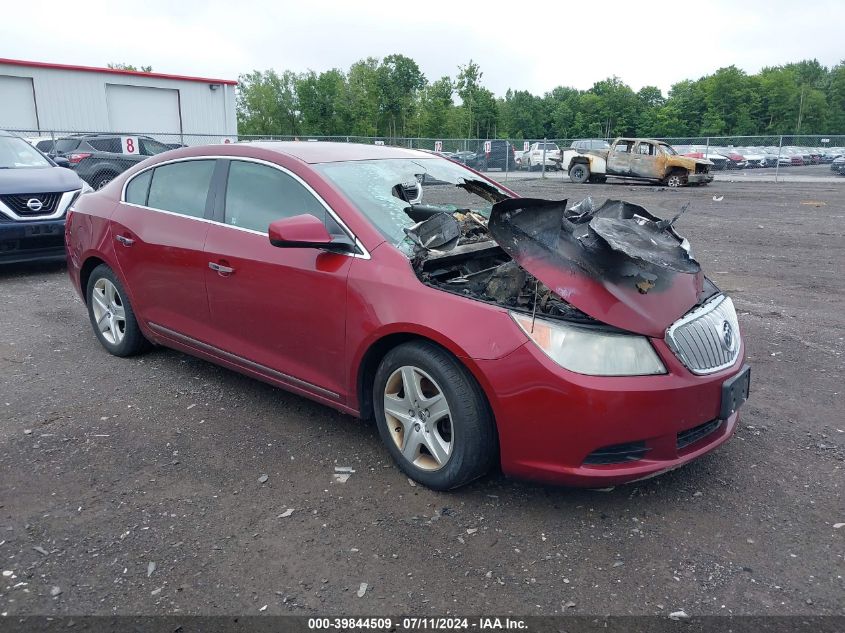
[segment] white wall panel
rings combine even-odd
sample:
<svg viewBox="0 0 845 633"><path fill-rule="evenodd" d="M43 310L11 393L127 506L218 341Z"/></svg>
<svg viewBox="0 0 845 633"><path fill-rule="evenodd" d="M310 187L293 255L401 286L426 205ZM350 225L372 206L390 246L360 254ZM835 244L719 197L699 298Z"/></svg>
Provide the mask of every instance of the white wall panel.
<svg viewBox="0 0 845 633"><path fill-rule="evenodd" d="M235 86L175 78L151 77L63 68L35 67L0 61L0 76L18 77L31 80L37 105L38 122L28 119L24 121L20 114L27 105L23 97L16 97L7 105L0 101L0 129L36 129L59 132L80 131L126 131L113 126L113 120L122 128L137 120L137 125L130 125L131 129L140 132L163 132L172 130L172 118L149 119L139 107L117 119L110 118L106 85L117 85L164 89L178 92L184 144L198 144L209 140L189 138L190 134L216 135L234 137L237 133L235 105ZM174 142L180 139L171 138L165 140Z"/></svg>
<svg viewBox="0 0 845 633"><path fill-rule="evenodd" d="M180 134L182 130L179 91L172 89L123 85L108 83L105 88L110 130L115 131L137 133L163 133Z"/></svg>
<svg viewBox="0 0 845 633"><path fill-rule="evenodd" d="M26 77L6 76L0 76L0 130L4 127L23 129L35 129L38 125L38 120L33 88L32 79Z"/></svg>

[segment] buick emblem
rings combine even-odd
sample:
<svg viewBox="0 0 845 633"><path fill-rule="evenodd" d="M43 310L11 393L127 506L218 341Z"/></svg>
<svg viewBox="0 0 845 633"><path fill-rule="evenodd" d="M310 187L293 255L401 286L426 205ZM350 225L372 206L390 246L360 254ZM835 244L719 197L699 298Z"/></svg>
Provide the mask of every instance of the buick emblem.
<svg viewBox="0 0 845 633"><path fill-rule="evenodd" d="M41 200L36 198L30 198L26 204L27 208L34 212L40 211L43 207L43 204Z"/></svg>
<svg viewBox="0 0 845 633"><path fill-rule="evenodd" d="M722 323L721 341L722 345L726 351L733 352L735 349L736 342L732 325L727 320Z"/></svg>

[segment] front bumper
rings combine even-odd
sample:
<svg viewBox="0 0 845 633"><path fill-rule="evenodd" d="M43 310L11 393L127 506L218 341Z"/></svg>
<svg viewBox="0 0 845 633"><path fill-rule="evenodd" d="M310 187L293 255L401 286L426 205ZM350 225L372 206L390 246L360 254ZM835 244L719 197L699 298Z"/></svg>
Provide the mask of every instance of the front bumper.
<svg viewBox="0 0 845 633"><path fill-rule="evenodd" d="M698 184L703 183L709 183L714 180L714 176L708 173L706 174L692 174L688 175L687 180L688 183Z"/></svg>
<svg viewBox="0 0 845 633"><path fill-rule="evenodd" d="M55 220L39 221L0 221L0 264L42 261L63 261L65 257L64 234L65 218Z"/></svg>
<svg viewBox="0 0 845 633"><path fill-rule="evenodd" d="M652 341L669 373L660 376L606 377L585 376L566 371L555 364L531 343L527 343L502 359L477 362L486 382L499 433L502 470L507 475L558 484L586 487L605 487L647 478L679 467L716 448L733 434L738 418L737 412L716 424L721 406L723 382L741 371L745 349L731 368L706 376L696 376L687 371L662 341ZM627 446L637 449L636 457L620 463L605 463L595 457Z"/></svg>

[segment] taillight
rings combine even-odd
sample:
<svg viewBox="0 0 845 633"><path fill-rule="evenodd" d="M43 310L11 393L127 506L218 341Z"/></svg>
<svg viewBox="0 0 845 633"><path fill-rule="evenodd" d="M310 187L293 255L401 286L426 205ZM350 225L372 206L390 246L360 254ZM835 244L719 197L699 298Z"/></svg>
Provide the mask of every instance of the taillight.
<svg viewBox="0 0 845 633"><path fill-rule="evenodd" d="M68 161L72 164L77 164L84 159L89 157L93 154L89 153L72 153L67 155Z"/></svg>

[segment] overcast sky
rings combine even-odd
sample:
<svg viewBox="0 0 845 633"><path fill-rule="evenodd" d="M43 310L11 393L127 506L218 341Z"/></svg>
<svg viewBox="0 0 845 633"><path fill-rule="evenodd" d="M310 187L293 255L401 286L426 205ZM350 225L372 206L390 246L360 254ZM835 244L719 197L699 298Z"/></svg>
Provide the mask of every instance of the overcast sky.
<svg viewBox="0 0 845 633"><path fill-rule="evenodd" d="M752 74L763 67L814 57L829 67L845 57L845 0L696 1L648 3L640 1L544 2L499 2L368 0L275 0L177 0L48 2L33 0L5 2L0 30L0 57L95 66L116 62L150 66L158 72L232 79L253 69L304 70L348 69L351 63L365 57L401 53L414 59L429 80L455 75L457 66L471 58L482 66L484 84L500 97L509 87L541 94L560 84L587 90L597 80L616 74L635 89L654 84L666 92L673 83L686 78L696 78L732 63Z"/></svg>

